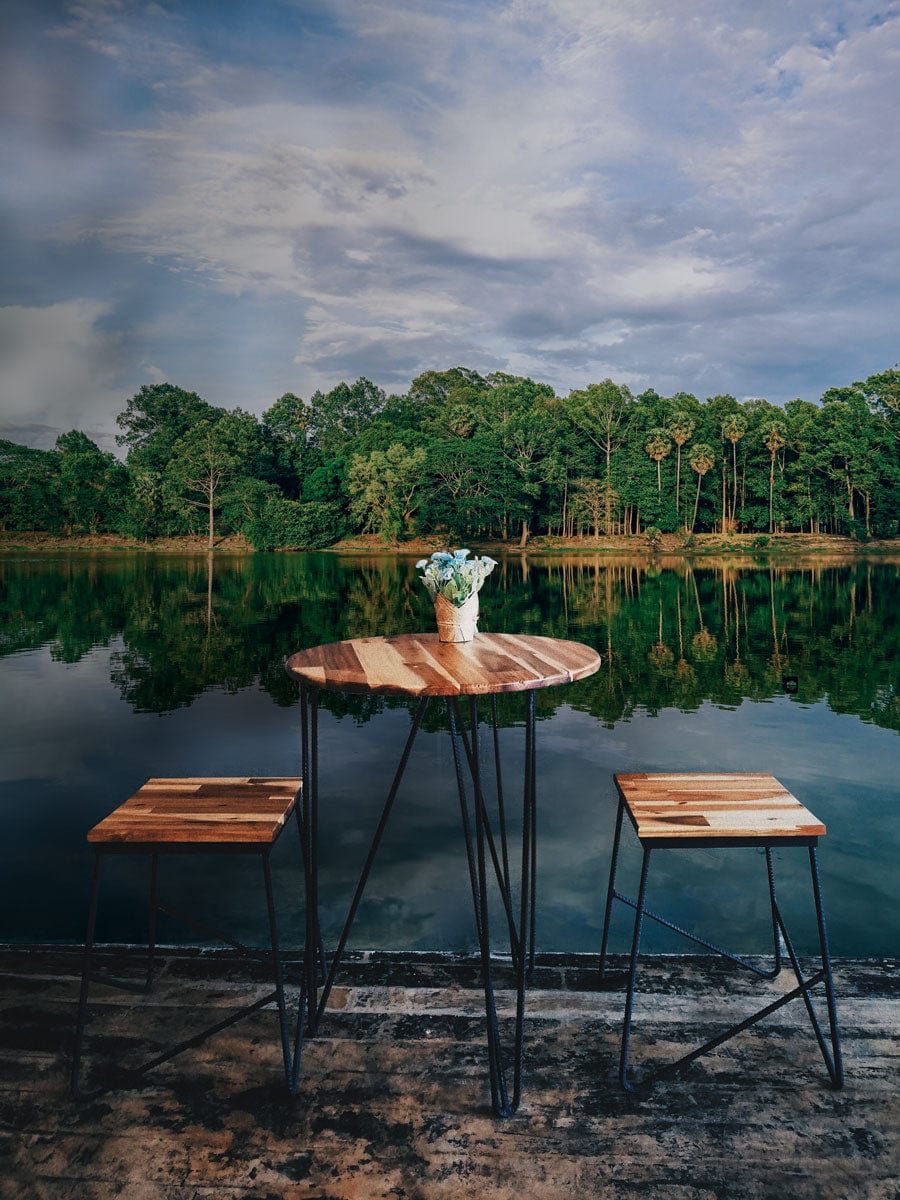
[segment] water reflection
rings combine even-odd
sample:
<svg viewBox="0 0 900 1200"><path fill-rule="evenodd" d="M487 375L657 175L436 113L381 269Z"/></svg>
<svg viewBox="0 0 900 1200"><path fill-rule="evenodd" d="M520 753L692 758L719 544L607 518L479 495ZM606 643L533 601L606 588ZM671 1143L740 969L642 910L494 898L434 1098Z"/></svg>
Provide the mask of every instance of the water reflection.
<svg viewBox="0 0 900 1200"><path fill-rule="evenodd" d="M482 592L482 628L550 634L593 643L603 655L602 669L589 680L539 692L539 946L548 949L596 950L615 806L612 773L625 770L770 770L806 800L829 828L821 862L834 949L840 954L890 954L897 938L896 797L899 633L898 564L879 562L647 561L586 557L514 558L502 562ZM283 670L283 658L299 648L351 636L432 628L434 616L410 558L265 555L216 559L123 556L0 559L0 650L6 739L0 759L0 940L79 940L82 936L91 874L84 832L152 775L291 775L297 770L296 689ZM438 705L432 708L385 840L354 938L360 947L473 949L474 933L449 746ZM322 904L329 934L339 925L410 720L404 702L327 695L321 726L323 785ZM676 920L693 921L695 901L707 900L706 934L727 943L740 913L744 951L765 949L767 934L765 880L753 855L723 853L654 864L655 882ZM189 874L171 864L166 891L177 907L189 908L201 894L213 898L206 918L250 942L266 936L257 881L212 860ZM139 941L145 934L146 879L125 866L112 880L103 939ZM300 938L297 865L286 839L277 848L286 939ZM504 778L519 778L522 727L504 732ZM785 903L808 899L802 870L779 876ZM498 707L507 727L522 721L521 697L505 696ZM654 929L647 948L682 951L685 946ZM814 919L808 910L798 943L815 945ZM628 944L623 923L614 930L616 950Z"/></svg>
<svg viewBox="0 0 900 1200"><path fill-rule="evenodd" d="M482 593L482 628L570 637L594 644L604 656L602 673L568 691L566 701L612 725L641 709L654 714L670 707L690 712L706 701L729 707L789 692L801 705L826 700L833 710L900 730L896 664L900 655L896 562L804 563L662 560L653 563L582 556L539 559L506 558ZM279 706L292 704L296 691L281 669L284 658L297 649L346 637L412 631L433 626L433 615L410 558L358 558L319 554L187 559L133 556L45 559L7 557L1 564L0 654L50 645L55 660L74 664L93 648L121 640L112 657L111 680L135 712L163 713L189 704L210 687L233 691L257 683ZM328 697L330 710L365 719L386 702L356 697ZM541 716L550 716L561 697L548 691L538 698Z"/></svg>

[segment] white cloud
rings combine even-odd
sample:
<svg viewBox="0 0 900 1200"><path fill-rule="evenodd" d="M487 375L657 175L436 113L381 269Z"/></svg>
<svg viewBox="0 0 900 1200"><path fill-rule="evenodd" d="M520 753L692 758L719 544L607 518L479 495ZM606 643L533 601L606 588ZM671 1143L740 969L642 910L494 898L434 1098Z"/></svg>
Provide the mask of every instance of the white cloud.
<svg viewBox="0 0 900 1200"><path fill-rule="evenodd" d="M104 449L113 449L112 439L105 435L114 428L115 414L123 408L120 375L120 339L98 327L107 312L106 306L95 301L77 300L36 308L9 306L0 309L0 427L10 438L23 426L47 427L40 440L52 446L56 434L75 427L104 442Z"/></svg>
<svg viewBox="0 0 900 1200"><path fill-rule="evenodd" d="M696 0L517 0L430 7L408 0L330 0L276 10L282 18L310 17L288 47L281 45L278 15L261 12L246 45L224 18L213 43L188 7L172 10L123 2L76 5L55 30L56 47L96 56L97 81L79 91L82 152L18 137L18 177L4 188L16 225L43 246L98 244L140 288L141 271L169 271L176 319L144 318L133 364L186 362L193 319L199 364L190 385L216 396L204 383L202 297L219 317L226 296L251 316L235 324L234 338L246 337L254 314L282 302L297 312L295 333L281 342L281 361L259 360L260 392L296 367L319 387L361 371L394 387L420 369L456 362L528 371L565 389L607 374L639 386L771 392L773 362L790 363L793 350L814 396L844 360L850 378L881 367L897 321L898 164L890 149L900 92L900 15L869 3ZM44 84L31 89L25 128L47 128L57 102ZM81 301L85 364L111 349ZM72 163L71 186L52 186L54 166ZM834 346L847 341L847 313L858 341L838 360ZM797 388L793 375L772 398L784 398ZM173 354L172 324L180 326L181 344Z"/></svg>

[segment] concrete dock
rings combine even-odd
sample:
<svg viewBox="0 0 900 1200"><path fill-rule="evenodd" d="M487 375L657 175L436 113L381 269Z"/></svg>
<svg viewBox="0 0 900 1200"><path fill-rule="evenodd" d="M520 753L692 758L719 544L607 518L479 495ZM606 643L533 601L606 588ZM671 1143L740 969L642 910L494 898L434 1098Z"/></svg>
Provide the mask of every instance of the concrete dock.
<svg viewBox="0 0 900 1200"><path fill-rule="evenodd" d="M264 1009L136 1081L122 1069L270 989L265 966L219 952L163 951L153 992L141 996L98 985L92 989L85 1057L86 1085L102 1089L92 1098L75 1103L67 1089L80 966L77 947L0 947L0 1196L16 1200L326 1200L494 1198L501 1200L594 1200L659 1197L669 1200L895 1200L900 1189L899 1012L897 961L837 960L835 974L847 1079L843 1091L832 1090L801 1001L795 1001L678 1075L631 1097L615 1083L625 978L620 973L601 989L593 960L583 956L540 955L528 997L523 1107L512 1119L499 1120L490 1113L479 963L474 958L440 955L353 954L341 974L319 1036L305 1045L300 1095L292 1100L284 1087L275 1008ZM794 986L789 970L769 984L708 956L657 956L642 960L632 1053L635 1067L672 1058ZM100 956L113 972L141 977L140 952L108 948ZM509 1013L510 992L500 991L501 1015ZM295 964L288 972L292 1000L299 974Z"/></svg>

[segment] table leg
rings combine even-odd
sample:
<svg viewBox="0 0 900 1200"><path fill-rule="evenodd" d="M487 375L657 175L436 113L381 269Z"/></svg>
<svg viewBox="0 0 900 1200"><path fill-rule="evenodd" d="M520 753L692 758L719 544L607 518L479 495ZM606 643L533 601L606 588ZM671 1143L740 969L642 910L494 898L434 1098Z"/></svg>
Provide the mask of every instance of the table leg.
<svg viewBox="0 0 900 1200"><path fill-rule="evenodd" d="M534 943L536 774L535 767L535 708L533 692L529 692L526 721L520 909L518 929L512 916L511 895L506 883L507 872L501 874L495 852L493 864L510 926L510 937L516 988L516 1008L512 1092L510 1097L501 1044L492 969L487 881L487 846L490 841L490 827L481 784L477 731L474 711L470 746L466 743L457 700L449 699L447 706L473 902L474 915L482 962L492 1107L499 1117L512 1116L520 1104L524 1034L524 1013L527 973L533 963ZM468 754L474 788L474 840L462 766L462 749ZM503 830L504 854L505 858L505 824Z"/></svg>
<svg viewBox="0 0 900 1200"><path fill-rule="evenodd" d="M520 911L518 926L513 913L495 702L491 699L501 852L498 856L483 794L475 703L471 707L471 739L467 738L456 698L448 699L447 706L475 918L483 971L492 1105L498 1116L511 1116L520 1104L526 977L534 962L534 918L536 859L535 835L536 799L535 772L535 693L527 692ZM316 1036L364 891L428 703L427 697L419 701L406 743L380 817L337 946L328 965L324 957L318 919L318 689L300 683L303 796L302 812L298 816L303 853L306 901L306 924L303 987L298 1010L292 1074L295 1085L299 1075L303 1037ZM516 987L516 1015L512 1097L508 1089L501 1048L492 973L488 903L488 855L489 853L507 918ZM464 754L474 786L474 837L462 767ZM319 969L325 982L319 991Z"/></svg>

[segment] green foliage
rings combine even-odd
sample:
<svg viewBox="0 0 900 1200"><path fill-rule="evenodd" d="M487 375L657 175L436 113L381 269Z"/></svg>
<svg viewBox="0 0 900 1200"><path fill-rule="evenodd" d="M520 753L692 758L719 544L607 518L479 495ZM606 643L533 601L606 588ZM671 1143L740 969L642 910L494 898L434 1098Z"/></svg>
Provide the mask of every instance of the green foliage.
<svg viewBox="0 0 900 1200"><path fill-rule="evenodd" d="M533 533L546 532L568 540L656 529L770 534L792 530L891 538L900 527L900 367L824 393L821 405L796 399L781 407L758 398L741 403L726 393L701 401L687 392L665 398L650 388L638 396L608 378L560 397L548 386L528 378L456 367L419 374L404 396L389 396L365 377L316 394L308 401L287 391L259 418L239 410L227 412L169 383L140 388L118 419L125 464L104 453L79 430L64 434L53 452L0 443L0 521L7 529L126 533L143 539L204 531L212 543L217 532L248 531L270 499L330 505L348 515L348 531L376 530L388 542L414 533L452 538L526 542Z"/></svg>
<svg viewBox="0 0 900 1200"><path fill-rule="evenodd" d="M364 529L377 532L388 542L396 540L401 534L411 532L411 520L420 502L420 487L427 455L425 449L421 447L409 450L400 443L394 443L384 452L375 450L365 457L356 453L350 462L347 484L352 497L351 512L362 522Z"/></svg>
<svg viewBox="0 0 900 1200"><path fill-rule="evenodd" d="M252 545L258 550L289 549L312 550L329 547L346 534L346 522L340 506L332 503L308 502L303 503L278 497L267 499L258 514L248 525L245 531Z"/></svg>

